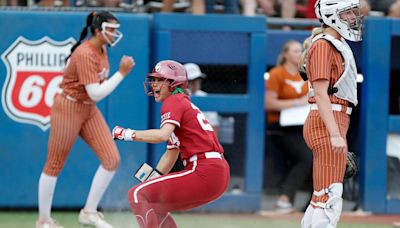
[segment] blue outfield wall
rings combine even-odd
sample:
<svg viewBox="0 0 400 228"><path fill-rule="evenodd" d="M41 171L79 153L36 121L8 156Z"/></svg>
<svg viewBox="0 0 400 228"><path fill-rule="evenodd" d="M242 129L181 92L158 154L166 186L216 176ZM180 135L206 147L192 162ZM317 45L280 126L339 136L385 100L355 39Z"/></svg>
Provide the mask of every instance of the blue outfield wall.
<svg viewBox="0 0 400 228"><path fill-rule="evenodd" d="M244 172L245 183L244 193L236 195L227 193L219 200L202 208L202 210L221 211L254 211L260 209L263 177L264 135L264 102L263 73L266 68L274 66L282 44L290 38L301 41L309 35L309 31L292 31L266 30L266 21L264 17L249 18L236 15L214 15L198 16L183 14L156 14L153 18L144 14L116 14L121 22L124 37L116 47L109 49L111 72L116 72L122 54L133 55L137 64L133 71L111 95L98 104L110 127L118 125L139 129L158 127L160 119L158 105L144 94L143 83L146 74L157 61L169 58L184 62L196 62L200 64L231 64L246 65L248 74L247 94L231 95L215 95L193 98L193 102L204 110L212 110L224 113L238 113L246 115L246 130ZM78 39L85 22L86 13L44 12L22 12L6 11L0 13L0 28L6 28L7 32L2 33L0 73L2 108L0 119L0 208L31 208L37 206L37 183L47 154L48 124L48 112L59 81L62 68L60 62L68 53L73 42ZM361 85L360 110L360 146L361 150L360 201L364 210L380 213L400 213L400 201L386 198L387 173L386 144L387 134L391 132L400 133L400 116L389 114L389 89L390 69L400 70L400 54L399 50L400 20L378 18L366 20L366 30L364 41L360 43L351 43L359 69L364 74L364 81ZM91 149L80 138L73 148L58 181L54 198L54 208L77 208L84 204L92 178L99 164L98 160ZM121 157L121 165L101 204L102 208L129 208L126 194L128 189L138 182L132 177L139 164L146 161L154 164L165 149L164 144L153 146L143 143L117 142Z"/></svg>
<svg viewBox="0 0 400 228"><path fill-rule="evenodd" d="M4 92L13 88L5 88L12 83L5 83L9 75L13 80L20 71L31 71L35 74L44 74L55 69L46 66L45 60L43 66L25 67L12 66L7 68L4 59L0 65L0 83L2 87L2 110L0 114L0 194L0 207L37 207L37 190L39 177L46 158L49 129L43 130L36 125L28 124L15 121L6 114L8 99ZM134 56L137 64L133 71L109 97L98 104L111 129L116 124L144 129L148 126L148 111L149 103L147 97L144 93L142 83L147 72L150 48L149 33L149 21L147 15L130 15L122 14L117 16L121 22L124 37L116 47L109 50L111 74L118 69L120 59L123 54ZM7 49L13 52L18 49L9 48L19 37L23 37L27 42L40 40L47 36L49 39L60 42L71 38L77 40L86 20L86 13L36 12L0 12L0 26L3 30L0 46L0 53L4 54ZM54 198L54 207L80 207L84 204L94 174L99 165L99 161L91 149L79 139L73 148L59 177ZM111 184L110 189L106 194L102 203L102 207L119 207L128 208L127 192L130 187L137 183L132 176L139 164L147 160L148 145L139 143L117 143L121 156L121 164ZM42 95L42 99L51 91L45 90L46 86L36 87ZM47 55L46 47L42 47L37 53ZM20 51L29 53L30 49L25 48ZM16 65L14 59L10 59L12 65ZM27 115L35 109L30 109Z"/></svg>
<svg viewBox="0 0 400 228"><path fill-rule="evenodd" d="M400 213L400 199L390 199L387 194L388 168L386 151L387 137L389 133L400 133L400 115L389 114L389 103L391 69L399 69L400 65L399 52L400 20L379 18L366 20L366 31L363 43L363 60L362 65L365 80L362 86L362 93L361 98L362 102L360 106L361 113L360 128L360 146L361 152L360 161L361 165L360 182L360 201L364 210L371 211L377 213L385 213L396 214ZM374 29L379 27L379 33ZM399 75L391 75L395 78ZM391 85L398 88L399 85Z"/></svg>
<svg viewBox="0 0 400 228"><path fill-rule="evenodd" d="M263 177L264 138L264 110L259 108L264 106L264 88L263 83L259 83L262 79L266 64L266 54L265 49L266 35L265 30L266 22L264 17L244 17L236 15L218 15L196 16L185 14L155 14L153 21L154 26L152 32L153 45L152 60L153 64L163 59L174 59L184 63L193 62L200 64L236 64L247 65L248 75L247 93L242 95L215 95L211 94L206 97L192 97L192 102L204 111L216 111L220 113L242 113L246 115L245 155L244 170L244 190L242 194L235 195L227 193L217 201L203 207L199 210L216 211L256 211L260 209ZM152 127L158 127L160 120L160 105L152 103L152 110L154 110ZM165 150L165 145L160 144L152 147L151 153L154 163Z"/></svg>

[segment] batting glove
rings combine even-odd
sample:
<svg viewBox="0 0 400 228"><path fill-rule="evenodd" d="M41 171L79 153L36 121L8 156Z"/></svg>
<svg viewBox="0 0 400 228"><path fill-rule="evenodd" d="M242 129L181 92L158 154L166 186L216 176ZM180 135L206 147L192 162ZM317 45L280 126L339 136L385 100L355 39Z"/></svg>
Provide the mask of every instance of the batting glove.
<svg viewBox="0 0 400 228"><path fill-rule="evenodd" d="M132 141L135 139L136 135L135 130L129 128L125 129L125 128L119 126L115 126L113 130L112 131L112 135L114 140L121 140L128 141Z"/></svg>
<svg viewBox="0 0 400 228"><path fill-rule="evenodd" d="M149 165L147 163L143 163L136 172L135 174L135 178L139 180L141 182L145 182L145 181L153 179L159 177L163 175L160 171L155 168L153 168Z"/></svg>

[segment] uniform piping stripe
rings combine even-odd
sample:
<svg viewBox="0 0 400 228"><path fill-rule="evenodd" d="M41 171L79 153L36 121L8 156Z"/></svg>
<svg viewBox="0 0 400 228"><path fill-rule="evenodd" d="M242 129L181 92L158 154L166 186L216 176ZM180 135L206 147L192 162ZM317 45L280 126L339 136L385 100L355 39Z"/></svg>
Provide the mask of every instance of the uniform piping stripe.
<svg viewBox="0 0 400 228"><path fill-rule="evenodd" d="M171 123L179 127L180 127L180 123L174 120L166 120L162 122L160 126L161 128L164 124L168 123Z"/></svg>
<svg viewBox="0 0 400 228"><path fill-rule="evenodd" d="M197 161L194 161L192 170L186 171L186 172L173 175L169 175L164 177L156 178L158 179L151 180L141 185L137 188L135 190L133 194L134 194L134 203L138 203L138 200L137 195L140 190L145 187L152 184L157 183L162 181L180 177L191 174L192 173L195 171L197 165Z"/></svg>
<svg viewBox="0 0 400 228"><path fill-rule="evenodd" d="M170 216L170 213L168 212L159 225L159 228L161 228L163 223L165 222L168 216Z"/></svg>

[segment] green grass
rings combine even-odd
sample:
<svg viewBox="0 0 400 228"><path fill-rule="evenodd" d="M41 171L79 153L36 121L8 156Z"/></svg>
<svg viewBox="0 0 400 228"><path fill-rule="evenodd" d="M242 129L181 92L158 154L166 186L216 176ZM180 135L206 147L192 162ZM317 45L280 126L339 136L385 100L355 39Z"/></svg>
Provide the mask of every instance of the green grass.
<svg viewBox="0 0 400 228"><path fill-rule="evenodd" d="M300 228L300 223L296 220L289 220L275 219L252 215L247 216L240 214L234 214L230 215L224 214L189 214L184 213L173 215L177 223L180 228L263 228ZM0 228L33 228L37 217L37 212L0 212ZM138 227L132 214L128 212L107 212L105 215L108 221L113 224L115 228L136 228ZM83 227L78 224L78 212L54 212L53 217L65 228L78 228ZM382 228L393 228L389 225L365 224L352 224L340 223L337 228L373 228L377 227Z"/></svg>

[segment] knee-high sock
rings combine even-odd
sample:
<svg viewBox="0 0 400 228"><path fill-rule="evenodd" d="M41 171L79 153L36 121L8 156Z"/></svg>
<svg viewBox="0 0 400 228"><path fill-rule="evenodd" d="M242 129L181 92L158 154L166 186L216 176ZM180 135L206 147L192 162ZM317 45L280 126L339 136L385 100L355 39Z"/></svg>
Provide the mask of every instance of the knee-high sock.
<svg viewBox="0 0 400 228"><path fill-rule="evenodd" d="M315 208L314 211L312 219L312 227L315 228L330 228L334 226L330 225L330 220L326 214L324 210L325 209L319 208Z"/></svg>
<svg viewBox="0 0 400 228"><path fill-rule="evenodd" d="M301 227L304 228L311 228L312 226L312 218L314 213L314 209L310 203L307 208L301 221Z"/></svg>
<svg viewBox="0 0 400 228"><path fill-rule="evenodd" d="M57 177L46 175L46 174L42 172L39 180L38 193L38 197L39 219L44 220L49 220L51 217L51 208L54 191L56 185L57 179Z"/></svg>
<svg viewBox="0 0 400 228"><path fill-rule="evenodd" d="M98 205L104 193L112 179L115 173L115 171L109 171L105 169L100 165L93 179L89 193L84 209L87 212L96 212L97 210Z"/></svg>

